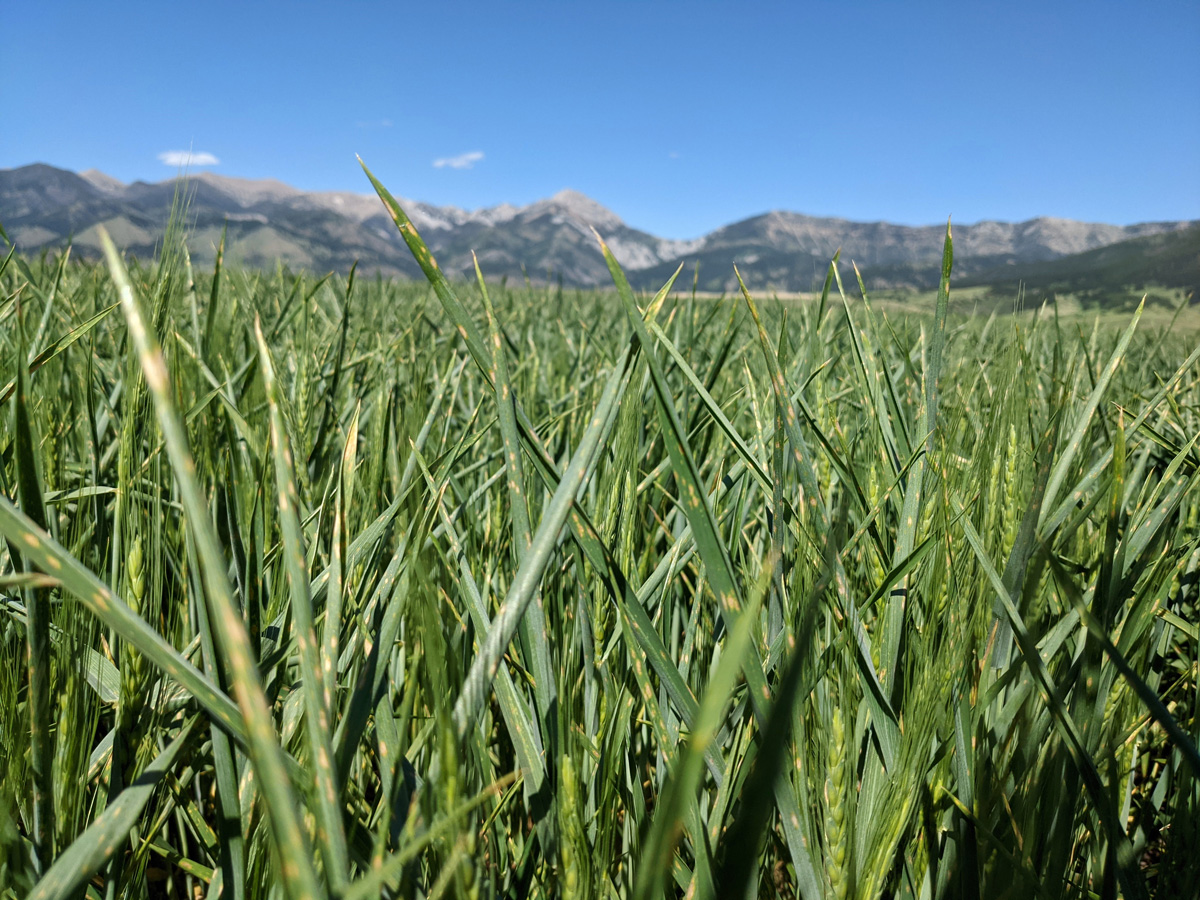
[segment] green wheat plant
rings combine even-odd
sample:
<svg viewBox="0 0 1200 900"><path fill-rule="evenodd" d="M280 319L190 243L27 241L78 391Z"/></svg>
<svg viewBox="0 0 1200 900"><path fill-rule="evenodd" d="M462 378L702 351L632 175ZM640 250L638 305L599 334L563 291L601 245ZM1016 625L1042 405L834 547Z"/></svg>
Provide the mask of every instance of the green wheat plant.
<svg viewBox="0 0 1200 900"><path fill-rule="evenodd" d="M369 170L367 176L427 280L419 285L363 276L250 271L226 263L223 238L211 273L191 266L180 205L155 260L129 260L105 237L103 261L7 251L0 271L0 898L639 898L1173 898L1199 895L1200 851L1197 593L1200 571L1200 334L1144 312L1067 317L1051 306L982 318L954 304L952 230L946 229L940 289L932 312L873 304L854 268L835 256L818 298L788 302L751 293L705 300L670 281L640 296L599 234L614 289L576 292L492 282L481 264L464 280L444 273L398 202Z"/></svg>

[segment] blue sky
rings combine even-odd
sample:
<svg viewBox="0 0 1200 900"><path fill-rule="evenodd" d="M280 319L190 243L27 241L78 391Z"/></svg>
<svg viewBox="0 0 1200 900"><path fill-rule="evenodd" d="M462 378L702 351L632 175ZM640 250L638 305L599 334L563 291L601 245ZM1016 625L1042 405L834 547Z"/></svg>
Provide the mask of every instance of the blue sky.
<svg viewBox="0 0 1200 900"><path fill-rule="evenodd" d="M305 189L369 191L355 152L399 195L466 208L536 200L567 186L587 193L640 229L683 239L769 209L916 224L1055 216L1116 223L1200 217L1200 14L1199 3L759 3L755 2L463 3L154 3L11 0L0 17L0 169L41 161L76 170L98 168L123 180L161 180L174 174L171 150L210 155L221 175L278 179Z"/></svg>

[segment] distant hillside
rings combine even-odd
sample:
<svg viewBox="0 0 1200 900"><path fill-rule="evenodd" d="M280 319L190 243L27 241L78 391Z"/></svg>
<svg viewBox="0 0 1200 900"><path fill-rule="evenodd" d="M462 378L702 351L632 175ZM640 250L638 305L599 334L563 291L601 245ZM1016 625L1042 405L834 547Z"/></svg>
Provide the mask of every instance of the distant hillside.
<svg viewBox="0 0 1200 900"><path fill-rule="evenodd" d="M616 214L582 194L567 190L524 207L505 205L471 211L401 199L401 203L448 274L472 277L472 249L488 277L561 278L566 286L608 285L609 276L590 229L599 230L638 288L655 289L683 262L689 273L699 264L699 288L711 291L734 290L734 263L752 288L802 292L820 286L830 258L840 247L845 263L856 262L870 288L928 288L936 283L945 226L902 226L882 222L864 223L775 211L730 224L692 241L667 240L628 226ZM346 270L357 260L361 271L416 278L420 274L377 197L345 192L305 192L273 180L252 181L204 173L191 177L186 184L189 245L197 262L211 262L222 228L228 226L227 260L251 267L273 267L278 262L315 271ZM156 252L178 187L176 180L128 185L93 169L80 174L38 164L0 172L0 222L21 249L30 253L72 242L82 256L98 254L97 226L103 225L124 250L143 257ZM1023 223L986 222L954 226L956 278L1030 278L1036 267L1138 238L1172 235L1198 222L1164 222L1119 226L1040 217ZM1151 242L1120 253L1127 254L1158 246Z"/></svg>
<svg viewBox="0 0 1200 900"><path fill-rule="evenodd" d="M929 288L937 285L945 225L917 227L808 217L793 213L773 212L718 229L705 237L695 249L685 254L689 270L695 262L700 266L699 287L712 291L734 291L737 287L731 264L736 263L749 284L785 291L809 291L820 287L832 255L840 248L848 274L851 261L859 267L869 288ZM1028 265L1049 261L1140 236L1166 233L1185 227L1190 223L1150 223L1128 226L1083 223L1062 219L1040 218L1020 223L986 222L953 226L956 278L1006 267L1024 268ZM638 277L646 287L664 281L678 263L677 259L639 272Z"/></svg>
<svg viewBox="0 0 1200 900"><path fill-rule="evenodd" d="M1200 298L1200 225L1185 229L1140 237L1050 261L1020 265L1018 272L1011 266L987 270L961 280L963 285L991 285L999 289L1015 290L1021 284L1027 290L1083 294L1098 302L1109 299L1115 290L1138 291L1153 285L1183 289Z"/></svg>

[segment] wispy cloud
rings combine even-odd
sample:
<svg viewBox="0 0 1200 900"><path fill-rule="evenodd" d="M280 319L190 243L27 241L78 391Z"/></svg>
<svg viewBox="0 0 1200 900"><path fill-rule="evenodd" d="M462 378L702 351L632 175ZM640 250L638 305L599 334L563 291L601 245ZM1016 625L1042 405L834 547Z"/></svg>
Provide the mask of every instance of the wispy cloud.
<svg viewBox="0 0 1200 900"><path fill-rule="evenodd" d="M360 120L356 122L356 127L364 129L385 128L390 128L394 124L392 120L384 118L376 120Z"/></svg>
<svg viewBox="0 0 1200 900"><path fill-rule="evenodd" d="M482 151L472 151L457 156L437 159L433 161L432 165L436 168L471 169L478 162L484 159L485 155Z"/></svg>
<svg viewBox="0 0 1200 900"><path fill-rule="evenodd" d="M198 152L178 150L171 150L158 154L158 159L164 164L172 167L203 166L214 166L219 164L219 160L214 154L207 152Z"/></svg>

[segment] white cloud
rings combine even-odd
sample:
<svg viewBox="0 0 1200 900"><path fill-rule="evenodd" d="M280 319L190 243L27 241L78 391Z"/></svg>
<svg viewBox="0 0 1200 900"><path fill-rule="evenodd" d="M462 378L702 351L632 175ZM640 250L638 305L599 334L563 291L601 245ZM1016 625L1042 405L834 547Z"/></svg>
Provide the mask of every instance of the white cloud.
<svg viewBox="0 0 1200 900"><path fill-rule="evenodd" d="M210 152L200 152L173 150L158 154L158 158L163 164L173 167L204 166L214 166L219 164L218 158Z"/></svg>
<svg viewBox="0 0 1200 900"><path fill-rule="evenodd" d="M435 159L432 164L434 168L470 169L473 168L474 164L484 159L485 155L482 151L473 151L452 157Z"/></svg>

